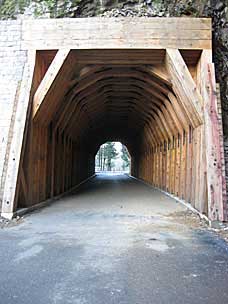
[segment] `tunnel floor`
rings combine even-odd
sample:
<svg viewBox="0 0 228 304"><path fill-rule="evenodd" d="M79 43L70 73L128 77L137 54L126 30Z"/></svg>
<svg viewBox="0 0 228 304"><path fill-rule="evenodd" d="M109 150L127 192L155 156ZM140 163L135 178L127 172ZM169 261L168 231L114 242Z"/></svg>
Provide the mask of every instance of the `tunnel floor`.
<svg viewBox="0 0 228 304"><path fill-rule="evenodd" d="M185 207L150 187L125 175L101 175L97 176L84 185L80 190L54 203L50 206L26 216L20 224L9 228L0 229L0 258L1 264L0 287L0 297L2 303L13 304L73 303L80 304L106 304L195 303L228 303L228 247L224 242L208 231L192 227L186 222L177 220L177 215L186 213Z"/></svg>

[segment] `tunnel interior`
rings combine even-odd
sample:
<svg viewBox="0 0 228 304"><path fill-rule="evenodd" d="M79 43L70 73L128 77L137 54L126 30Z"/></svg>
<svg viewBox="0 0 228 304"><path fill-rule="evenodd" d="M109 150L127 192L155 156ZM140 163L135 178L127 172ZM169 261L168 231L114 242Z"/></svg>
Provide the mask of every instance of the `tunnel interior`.
<svg viewBox="0 0 228 304"><path fill-rule="evenodd" d="M95 156L100 146L107 141L120 141L126 146L131 156L131 175L191 203L196 204L197 181L194 177L198 170L195 152L194 139L199 124L196 117L189 115L191 105L187 108L182 101L183 97L179 91L174 89L172 77L172 67L166 56L166 50L71 50L63 59L56 50L42 51L37 51L36 62L31 95L31 103L27 121L27 131L24 137L23 147L24 151L20 166L20 177L17 187L17 207L25 207L57 196L71 189L94 174L95 170ZM192 78L197 82L197 67L201 52L197 50L180 50L180 58L187 67ZM55 68L62 59L62 63L48 90L44 88L49 84Z"/></svg>

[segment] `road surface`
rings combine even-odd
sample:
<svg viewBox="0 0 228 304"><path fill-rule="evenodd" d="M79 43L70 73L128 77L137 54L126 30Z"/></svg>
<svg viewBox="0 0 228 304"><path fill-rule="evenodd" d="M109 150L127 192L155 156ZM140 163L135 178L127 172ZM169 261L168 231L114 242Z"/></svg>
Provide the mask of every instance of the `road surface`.
<svg viewBox="0 0 228 304"><path fill-rule="evenodd" d="M186 211L185 207L156 190L124 175L99 175L83 186L81 190L54 203L50 206L26 216L22 222L18 225L0 230L0 304L157 304L215 304L228 304L228 248L226 244L212 233L206 230L191 227L188 222L176 220L183 217Z"/></svg>

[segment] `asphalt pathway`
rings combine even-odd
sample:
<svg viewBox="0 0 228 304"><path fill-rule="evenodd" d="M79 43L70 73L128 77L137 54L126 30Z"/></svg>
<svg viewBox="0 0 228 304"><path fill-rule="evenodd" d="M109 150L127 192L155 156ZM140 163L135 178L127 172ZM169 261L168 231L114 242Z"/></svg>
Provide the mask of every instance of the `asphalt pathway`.
<svg viewBox="0 0 228 304"><path fill-rule="evenodd" d="M208 231L190 227L186 222L176 221L178 214L183 215L186 211L185 207L156 190L124 175L98 175L76 192L54 203L50 206L30 214L18 225L0 230L0 304L155 304L193 304L197 303L218 304L228 304L228 248L226 244L212 233Z"/></svg>

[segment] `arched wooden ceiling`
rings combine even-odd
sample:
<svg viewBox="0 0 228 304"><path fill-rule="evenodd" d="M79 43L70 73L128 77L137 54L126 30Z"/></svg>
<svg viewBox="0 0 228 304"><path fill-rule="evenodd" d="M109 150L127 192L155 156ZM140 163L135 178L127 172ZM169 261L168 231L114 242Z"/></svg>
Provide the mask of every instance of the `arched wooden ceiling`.
<svg viewBox="0 0 228 304"><path fill-rule="evenodd" d="M195 127L201 123L194 102L188 100L190 95L177 91L181 80L173 78L173 74L178 74L174 69L172 56L177 56L181 67L187 69L184 60L190 61L185 53L186 60L181 53L173 54L171 50L165 59L163 51L154 54L150 50L150 55L152 59L151 64L139 63L139 55L136 51L123 53L123 57L121 61L121 53L118 54L120 63L118 63L117 57L113 63L113 57L117 52L111 51L104 55L103 63L86 64L82 59L83 52L79 53L74 50L61 50L56 53L50 53L54 60L49 62L50 66L34 96L33 113L33 120L46 126L51 124L53 130L69 136L77 146L85 145L93 155L102 143L108 140L120 140L128 147L129 151L135 151L140 148L142 150L150 149L172 140L184 132L189 132L189 126ZM143 53L140 53L141 62L143 62ZM155 55L157 61L153 60Z"/></svg>
<svg viewBox="0 0 228 304"><path fill-rule="evenodd" d="M130 66L116 65L88 65L80 66L76 75L68 82L67 87L62 98L51 111L49 115L45 115L45 124L52 122L54 130L58 130L67 134L77 143L87 145L95 153L101 144L107 140L120 140L127 146L130 151L136 148L142 140L143 134L144 144L152 147L159 144L165 140L170 140L180 132L187 131L191 122L182 104L174 94L171 81L165 72L164 66L140 65Z"/></svg>

